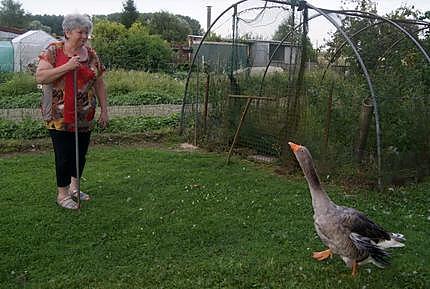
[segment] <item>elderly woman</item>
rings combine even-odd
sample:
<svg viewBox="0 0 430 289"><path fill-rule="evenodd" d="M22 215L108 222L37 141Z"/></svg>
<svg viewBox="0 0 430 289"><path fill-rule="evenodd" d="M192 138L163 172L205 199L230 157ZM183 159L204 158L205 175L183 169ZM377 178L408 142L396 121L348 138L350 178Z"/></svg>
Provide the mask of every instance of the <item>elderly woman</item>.
<svg viewBox="0 0 430 289"><path fill-rule="evenodd" d="M101 127L106 127L108 120L106 93L103 76L105 70L96 53L87 43L88 38L92 29L92 22L87 15L74 14L65 16L62 25L65 37L63 41L52 43L40 54L36 75L37 82L43 84L43 95L41 105L42 115L52 140L55 156L56 177L58 194L57 203L62 207L68 209L78 209L77 196L82 200L89 200L90 196L82 192L77 192L79 181L76 173L75 154L75 130L78 129L79 149L79 176L81 176L85 165L85 158L90 141L90 137L96 106L98 100L101 110L98 122ZM74 94L74 70L77 71L77 127L75 127Z"/></svg>

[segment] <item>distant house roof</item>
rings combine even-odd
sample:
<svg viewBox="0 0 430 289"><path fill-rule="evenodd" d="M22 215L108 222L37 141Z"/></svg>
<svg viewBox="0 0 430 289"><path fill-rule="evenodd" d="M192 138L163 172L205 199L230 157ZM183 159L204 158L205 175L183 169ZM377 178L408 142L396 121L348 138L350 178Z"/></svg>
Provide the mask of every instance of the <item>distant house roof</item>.
<svg viewBox="0 0 430 289"><path fill-rule="evenodd" d="M4 40L9 41L14 38L20 35L26 31L12 27L10 27L0 26L0 40Z"/></svg>
<svg viewBox="0 0 430 289"><path fill-rule="evenodd" d="M0 26L0 30L1 32L5 32L17 34L22 34L27 30L21 29L20 29L12 27Z"/></svg>

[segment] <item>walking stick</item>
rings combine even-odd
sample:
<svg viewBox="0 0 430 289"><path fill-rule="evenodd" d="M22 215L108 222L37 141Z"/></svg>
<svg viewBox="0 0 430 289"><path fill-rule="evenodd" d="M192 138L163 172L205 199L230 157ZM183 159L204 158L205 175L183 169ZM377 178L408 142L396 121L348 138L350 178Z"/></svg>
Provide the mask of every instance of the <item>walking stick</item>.
<svg viewBox="0 0 430 289"><path fill-rule="evenodd" d="M79 210L81 206L80 193L80 182L79 161L79 147L78 126L78 115L77 110L78 106L77 101L77 70L76 68L73 72L73 80L74 102L74 116L75 138L75 161L76 165L77 191L77 204Z"/></svg>

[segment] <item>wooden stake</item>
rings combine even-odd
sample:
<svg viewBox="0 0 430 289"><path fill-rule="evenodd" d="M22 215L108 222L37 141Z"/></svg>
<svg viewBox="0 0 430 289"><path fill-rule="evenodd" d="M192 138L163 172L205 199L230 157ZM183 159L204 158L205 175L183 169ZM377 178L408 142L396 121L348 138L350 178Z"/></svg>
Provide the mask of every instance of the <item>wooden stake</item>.
<svg viewBox="0 0 430 289"><path fill-rule="evenodd" d="M247 99L247 102L241 116L241 118L235 134L232 145L231 146L228 155L226 163L229 164L232 152L234 147L236 143L242 126L246 115L248 111L250 104L253 98L252 99L251 97Z"/></svg>

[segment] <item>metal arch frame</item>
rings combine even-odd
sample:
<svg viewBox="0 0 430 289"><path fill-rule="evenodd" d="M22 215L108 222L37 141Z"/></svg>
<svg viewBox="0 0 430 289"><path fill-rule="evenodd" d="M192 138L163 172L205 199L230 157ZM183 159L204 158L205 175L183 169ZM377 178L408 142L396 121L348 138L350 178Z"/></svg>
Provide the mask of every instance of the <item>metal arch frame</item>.
<svg viewBox="0 0 430 289"><path fill-rule="evenodd" d="M192 68L196 61L197 56L200 50L202 45L207 37L210 33L212 29L220 18L224 16L227 12L236 6L236 7L241 4L250 0L240 0L230 6L221 13L212 23L204 35L198 47L197 48L191 63L186 80L184 91L183 103L181 111L180 133L182 134L183 130L184 122L184 118L185 102L187 95L189 83L191 76L192 72ZM305 1L301 0L288 0L284 1L276 0L261 0L261 1L293 6L297 6L305 4Z"/></svg>
<svg viewBox="0 0 430 289"><path fill-rule="evenodd" d="M263 74L263 75L260 86L260 90L259 94L261 97L262 93L263 85L266 75L268 71L268 68L272 62L274 56L280 47L298 28L304 24L303 21L296 26L286 35L284 37L277 46L269 59L269 62ZM323 15L319 13L308 18L308 21ZM342 49L348 42L346 41L341 45ZM333 56L326 69L328 69L328 68L333 60ZM340 47L337 51L336 49L335 56L341 49ZM359 32L357 32L350 36L353 37ZM323 78L324 78L325 73L324 71ZM383 21L379 22L382 23L382 22ZM362 30L358 31L361 32L361 31ZM374 25L376 24L371 24Z"/></svg>
<svg viewBox="0 0 430 289"><path fill-rule="evenodd" d="M334 61L336 57L344 47L348 44L347 41L344 41L336 50L335 52L328 63L324 71L322 76L321 81L324 80L326 73L328 69ZM350 36L352 38L364 31L371 28L372 27L380 24L384 22L383 21L379 21L381 22L373 23L360 29L354 33Z"/></svg>
<svg viewBox="0 0 430 289"><path fill-rule="evenodd" d="M314 6L307 4L310 8L318 12L324 16L342 35L352 48L355 55L358 61L366 79L372 99L374 109L376 137L377 149L377 155L378 177L378 187L382 190L382 162L381 139L381 133L379 112L378 101L377 97L375 93L371 79L367 69L355 45L343 29L338 25L336 21L323 10Z"/></svg>
<svg viewBox="0 0 430 289"><path fill-rule="evenodd" d="M309 18L308 17L308 21L315 18L320 16L324 16L342 35L345 39L350 45L353 50L365 76L373 102L375 118L376 137L377 145L378 182L378 186L382 189L382 163L381 140L381 134L379 113L377 97L374 91L372 82L370 76L362 58L357 49L355 45L342 28L338 25L334 19L325 12L325 10L318 8L307 3L305 3L306 7L314 10L319 13ZM285 39L290 36L293 31L305 23L299 23L291 32L287 34L274 51L271 57L264 73L260 88L260 94L262 91L262 85L268 69L275 53L279 48Z"/></svg>
<svg viewBox="0 0 430 289"><path fill-rule="evenodd" d="M329 13L333 13L342 14L346 15L360 17L358 16L364 17L368 16L367 17L375 19L379 19L390 24L394 26L409 37L411 40L417 47L422 53L430 64L430 57L427 51L415 37L395 21L390 19L373 13L361 11L347 10L341 11L343 10L334 10L320 9L323 10ZM353 12L358 14L355 15L349 14Z"/></svg>
<svg viewBox="0 0 430 289"><path fill-rule="evenodd" d="M358 14L367 14L367 18L380 19L381 21L364 28L358 31L351 36L352 37L373 26L386 22L394 26L406 35L403 39L409 37L430 63L430 59L426 51L416 38L394 21L377 15L372 13L363 13L360 11L341 11L320 9L311 5L306 2L306 6L320 13L309 18L308 20L311 20L322 15L330 22L333 24L346 40L336 52L340 51L348 42L353 49L364 73L371 93L374 109L376 133L377 149L378 175L378 186L382 188L382 163L381 140L381 133L379 115L379 109L376 95L375 95L372 83L366 67L356 47L337 23L327 14L332 13L348 15L348 12L354 12L358 15L351 15L349 16L366 17ZM260 95L262 95L263 83L269 67L274 55L279 48L292 33L304 23L300 23L289 33L282 39L272 54L264 72L260 87ZM400 21L398 22L409 23L419 25L429 25L425 22L407 21ZM400 40L393 45L394 47ZM330 66L332 60L329 63Z"/></svg>
<svg viewBox="0 0 430 289"><path fill-rule="evenodd" d="M393 48L395 47L408 36L404 35L403 37L397 40L390 45L380 57L379 60L380 60L390 53ZM413 33L417 33L427 29L430 29L429 27L423 27L425 28L420 28L413 31ZM380 65L377 66L380 67Z"/></svg>
<svg viewBox="0 0 430 289"><path fill-rule="evenodd" d="M324 16L342 35L350 45L361 67L367 82L372 98L374 109L376 133L377 151L378 175L378 184L381 189L382 187L382 182L381 167L382 163L381 148L381 134L378 105L378 100L376 95L367 69L355 45L345 32L329 14L333 13L358 17L377 18L389 23L401 31L409 37L430 63L430 57L425 49L415 37L393 20L378 15L373 13L349 10L331 10L318 8L302 0L289 0L285 1L273 0L260 0L262 1L294 6L304 7L306 9L310 8L318 12L318 15L308 18L308 21L319 16ZM214 26L222 16L223 16L231 9L249 0L240 0L229 7L220 14L210 26L201 41L196 51L192 61L190 67L186 80L183 100L183 104L181 112L181 122L180 131L182 134L184 123L184 118L185 102L188 92L189 83L192 72L192 68L196 61L198 53L202 45ZM262 90L262 85L269 66L274 54L289 35L287 35L278 45L271 57L268 65L264 74L260 90L260 95ZM293 31L304 24L301 22ZM357 13L354 16L351 12ZM402 23L406 21L398 21Z"/></svg>
<svg viewBox="0 0 430 289"><path fill-rule="evenodd" d="M339 53L345 46L347 43L345 40L336 50L332 57L328 63L325 69L321 81L325 78L326 73L331 64L333 63L335 58ZM384 23L383 19L381 21L374 23L360 29L351 35L351 38L355 37L355 36L364 31L371 28L371 27ZM399 42L407 37L407 35L403 35L405 36L401 38L393 43L387 50L391 49L396 46ZM414 33L427 29L427 27L414 31ZM412 23L410 24L420 25L424 25L421 23ZM357 17L359 16L357 15L353 15ZM372 18L370 19L374 19L376 18Z"/></svg>
<svg viewBox="0 0 430 289"><path fill-rule="evenodd" d="M260 88L259 95L261 96L262 94L263 84L268 71L268 69L273 60L273 58L276 53L284 42L300 27L303 26L304 23L302 22L297 25L288 33L283 37L274 50L272 54L269 59L268 65L267 65L262 77L261 83L260 84ZM308 18L308 21L320 16L321 16L321 14L317 14Z"/></svg>
<svg viewBox="0 0 430 289"><path fill-rule="evenodd" d="M345 41L338 47L330 60L327 65L324 71L322 76L321 81L324 80L326 73L328 69L333 63L335 58L339 53L345 46L348 43ZM396 46L402 41L408 37L407 35L402 35L404 36L400 38L393 42L384 52L379 58L379 60L383 58L383 57L389 53L386 52L388 52ZM384 23L383 21L379 21L381 22L374 23L356 31L355 33L350 36L354 37L360 33L374 26ZM427 27L417 29L412 32L413 33L417 33L430 28L426 26ZM416 25L421 25L416 23L415 23Z"/></svg>
<svg viewBox="0 0 430 289"><path fill-rule="evenodd" d="M369 84L369 88L372 96L372 100L374 108L375 123L376 129L377 152L378 174L378 185L381 190L382 188L382 163L381 140L381 132L379 114L379 109L377 99L372 86L367 70L368 69L364 70L365 66L361 58L358 58L358 52L352 42L346 38L349 43L354 51L358 60L361 66ZM407 38L408 36L421 52L430 64L430 58L426 50L416 38L410 33L396 22L385 17L380 16L376 14L367 12L359 11L347 11L325 10L326 12L333 13L348 15L348 12L355 12L360 15L353 15L357 17L367 15L374 19L379 19L390 24L394 26L406 35ZM322 12L322 9L317 8L310 5L308 6L314 10ZM344 37L346 36L345 32L338 28L338 31L340 31ZM337 26L337 22L331 21L326 17L333 25ZM395 42L394 46L398 44Z"/></svg>
<svg viewBox="0 0 430 289"><path fill-rule="evenodd" d="M269 60L269 64L266 68L265 72L264 72L260 87L260 96L262 93L263 85L266 74L271 63L274 55L279 48L291 34L301 26L304 24L300 22L296 27L282 39L278 45L275 49L272 55ZM368 17L370 16L365 17L362 15L358 15L362 11L348 10L349 13L341 13L344 11L332 10L326 10L338 14L346 14L344 15L359 17L375 19L379 17ZM343 48L349 42L345 41L338 47L333 56L330 60L323 74L322 79L323 80L325 76L327 70L333 62L335 57ZM429 26L429 23L423 21L407 20L403 20L393 20L392 21L401 23L418 25L422 25ZM383 19L376 23L371 24L355 32L351 37L352 38L358 34L376 25L383 24L381 23L388 22ZM403 34L407 34L397 42L387 49L393 48L399 42L409 36L406 32ZM321 16L321 14L315 14L307 20L311 20L317 17ZM413 32L418 32L424 30L429 27L424 27ZM357 12L358 14L354 14L350 12Z"/></svg>
<svg viewBox="0 0 430 289"><path fill-rule="evenodd" d="M348 37L346 33L341 28L334 20L334 19L321 9L316 7L309 4L304 1L297 1L293 0L289 3L283 1L271 0L266 0L270 2L286 4L292 6L298 6L300 5L305 7L305 9L310 8L318 12L319 14L318 16L322 15L331 23L335 26L337 30L341 32L341 33L351 46L354 51L362 69L368 83L369 88L374 104L374 109L376 128L377 147L378 165L378 185L382 188L381 169L381 157L380 136L380 132L379 113L377 107L377 101L376 96L374 92L372 83L366 67L364 63L353 42ZM242 0L233 4L221 13L210 26L205 34L202 39L197 49L192 61L187 77L184 92L183 104L181 112L181 121L180 132L182 133L183 130L184 120L185 100L187 95L189 82L194 64L195 64L198 53L205 39L206 39L216 22L230 10L240 4L249 1L247 0ZM316 17L316 16L308 18L308 21ZM279 49L280 43L277 48ZM304 24L302 23L299 27Z"/></svg>

